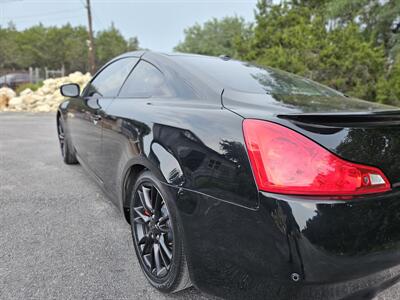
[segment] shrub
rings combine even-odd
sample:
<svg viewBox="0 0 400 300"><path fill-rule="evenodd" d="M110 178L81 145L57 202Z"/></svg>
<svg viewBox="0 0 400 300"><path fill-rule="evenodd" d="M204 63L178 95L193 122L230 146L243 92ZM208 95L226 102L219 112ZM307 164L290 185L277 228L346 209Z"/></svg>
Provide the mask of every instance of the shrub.
<svg viewBox="0 0 400 300"><path fill-rule="evenodd" d="M17 94L18 95L24 90L29 88L30 89L33 91L35 91L39 89L39 88L43 86L43 82L41 81L37 83L28 83L22 84L16 87L15 91Z"/></svg>

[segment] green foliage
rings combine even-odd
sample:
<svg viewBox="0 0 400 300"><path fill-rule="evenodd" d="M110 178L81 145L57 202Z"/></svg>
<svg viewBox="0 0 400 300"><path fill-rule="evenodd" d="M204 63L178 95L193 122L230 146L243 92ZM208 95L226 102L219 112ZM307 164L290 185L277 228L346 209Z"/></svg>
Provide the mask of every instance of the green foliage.
<svg viewBox="0 0 400 300"><path fill-rule="evenodd" d="M365 9L367 5L371 4L375 5L379 0L354 0L350 1L346 0L338 0L334 1L329 1L327 4L327 12L329 16L336 18L342 23L353 22L356 17L360 15L364 17L367 12Z"/></svg>
<svg viewBox="0 0 400 300"><path fill-rule="evenodd" d="M139 41L137 37L132 37L128 39L127 50L130 51L134 51L139 49Z"/></svg>
<svg viewBox="0 0 400 300"><path fill-rule="evenodd" d="M8 27L10 28L2 29L0 27L0 68L9 67L13 67L17 65L18 63L17 58L14 53L17 53L18 46L16 40L17 31L12 27Z"/></svg>
<svg viewBox="0 0 400 300"><path fill-rule="evenodd" d="M321 65L319 71L319 76L315 79L336 89L344 92L352 96L369 100L376 100L376 86L384 73L385 58L383 49L380 47L374 47L370 42L366 42L363 38L358 27L351 22L348 26L330 31L327 37L327 41L328 45L321 50L320 55Z"/></svg>
<svg viewBox="0 0 400 300"><path fill-rule="evenodd" d="M29 88L33 91L39 90L38 89L43 86L43 82L40 82L36 83L27 83L19 85L15 90L18 96L22 91Z"/></svg>
<svg viewBox="0 0 400 300"><path fill-rule="evenodd" d="M271 66L304 76L332 87L352 96L368 100L394 104L400 103L400 56L397 51L400 50L400 33L393 33L393 25L400 15L400 1L392 0L385 1L377 0L289 0L276 4L276 1L259 0L256 7L255 24L249 25L241 21L242 26L236 26L234 32L223 26L229 18L219 20L213 19L202 26L197 24L185 30L185 41L177 46L176 50L211 55L219 55L225 51L236 58L254 62L260 65ZM229 49L223 49L223 44ZM214 30L219 33L213 35Z"/></svg>
<svg viewBox="0 0 400 300"><path fill-rule="evenodd" d="M266 8L259 4L259 12L256 16L257 23L254 30L255 31L251 49L248 54L244 56L245 59L254 61L261 65L267 65L309 77L316 80L314 72L320 68L320 62L319 53L326 45L326 31L320 18L316 17L311 22L311 10L306 7L300 7L295 10L287 5L280 6L276 5Z"/></svg>
<svg viewBox="0 0 400 300"><path fill-rule="evenodd" d="M119 30L115 28L113 24L108 30L101 31L97 33L95 42L96 50L97 61L99 65L103 65L112 58L121 54L128 51L138 50L138 42L136 38L128 40L130 41L125 40Z"/></svg>
<svg viewBox="0 0 400 300"><path fill-rule="evenodd" d="M326 7L329 16L337 20L339 27L348 24L346 23L356 21L363 30L365 37L374 41L375 45L383 45L388 54L394 57L395 53L392 55L391 51L399 46L398 38L393 32L393 26L395 26L399 23L400 9L400 1L396 0L389 0L385 1L379 0L355 0L351 1L345 0L338 0L329 2Z"/></svg>
<svg viewBox="0 0 400 300"><path fill-rule="evenodd" d="M389 72L386 77L382 79L379 83L377 87L377 100L384 103L393 104L398 104L400 97L400 55L398 55Z"/></svg>
<svg viewBox="0 0 400 300"><path fill-rule="evenodd" d="M69 24L59 27L46 27L40 24L22 31L17 31L13 25L6 28L0 28L0 69L4 68L25 69L32 67L47 67L50 69L59 69L63 64L67 72L77 71L86 72L88 69L88 48L87 44L88 36L87 29L83 26L78 26L74 27ZM100 66L115 56L130 50L135 50L139 47L137 38L132 38L127 41L113 25L109 29L96 33L95 44L99 46L96 52L98 65Z"/></svg>
<svg viewBox="0 0 400 300"><path fill-rule="evenodd" d="M226 17L221 20L213 19L201 25L197 24L185 30L185 40L177 45L174 50L180 52L185 52L203 54L207 54L217 56L221 55L236 56L237 54L236 43L242 39L246 39L252 34L251 29L245 22L244 19L237 17Z"/></svg>

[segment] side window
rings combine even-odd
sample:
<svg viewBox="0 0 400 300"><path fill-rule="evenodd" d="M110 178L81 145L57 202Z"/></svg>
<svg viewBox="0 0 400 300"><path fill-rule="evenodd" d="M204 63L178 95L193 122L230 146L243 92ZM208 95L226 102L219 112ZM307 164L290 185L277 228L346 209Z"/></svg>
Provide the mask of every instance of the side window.
<svg viewBox="0 0 400 300"><path fill-rule="evenodd" d="M172 93L165 81L164 75L155 67L151 64L143 60L142 59L129 76L123 86L120 92L119 97L126 98L134 97L134 98L157 97L167 97L172 95Z"/></svg>
<svg viewBox="0 0 400 300"><path fill-rule="evenodd" d="M139 59L135 57L129 57L120 59L112 63L106 67L89 83L84 92L84 96L89 97L93 96L106 97L113 97L117 96L118 92L127 76Z"/></svg>

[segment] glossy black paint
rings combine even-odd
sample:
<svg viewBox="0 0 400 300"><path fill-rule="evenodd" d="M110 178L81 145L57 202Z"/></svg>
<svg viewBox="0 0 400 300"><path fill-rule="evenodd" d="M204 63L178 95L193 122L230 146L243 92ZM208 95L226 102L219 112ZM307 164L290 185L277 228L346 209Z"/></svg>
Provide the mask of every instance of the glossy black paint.
<svg viewBox="0 0 400 300"><path fill-rule="evenodd" d="M127 208L130 189L139 171L149 168L175 196L178 218L182 225L189 269L192 282L203 291L231 299L257 298L262 299L336 299L348 297L371 298L375 292L396 282L400 275L400 189L400 136L399 113L388 107L339 96L334 99L313 98L247 93L228 89L210 76L183 64L178 56L139 52L124 55L141 58L151 63L163 73L173 93L173 97L121 98L84 97L67 99L60 107L59 112L66 125L65 133L75 148L80 162L91 172L112 200L122 211ZM359 197L352 200L290 197L257 191L244 143L242 124L244 118L265 119L291 128L307 136L339 156L352 161L377 166L383 170L392 183L392 191L378 196Z"/></svg>
<svg viewBox="0 0 400 300"><path fill-rule="evenodd" d="M228 299L341 299L346 297L360 299L371 299L379 290L391 285L399 280L399 263L400 255L398 247L400 221L399 216L400 196L398 192L394 194L349 202L338 201L326 202L321 200L292 198L260 193L260 208L254 211L245 210L200 194L186 191L178 192L178 201L186 234L187 251L191 259L192 274L199 288ZM300 275L300 282L293 282L291 277L294 272ZM199 233L198 226L203 229Z"/></svg>

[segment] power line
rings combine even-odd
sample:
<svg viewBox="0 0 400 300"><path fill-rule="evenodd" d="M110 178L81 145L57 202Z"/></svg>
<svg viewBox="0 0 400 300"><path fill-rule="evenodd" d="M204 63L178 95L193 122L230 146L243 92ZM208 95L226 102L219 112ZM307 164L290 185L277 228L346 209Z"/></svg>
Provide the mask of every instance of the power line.
<svg viewBox="0 0 400 300"><path fill-rule="evenodd" d="M92 10L92 14L93 18L98 25L99 22L101 26L105 27L103 22L102 22L101 18L98 17L95 11L96 10ZM81 4L86 8L86 5L83 0L80 0Z"/></svg>
<svg viewBox="0 0 400 300"><path fill-rule="evenodd" d="M30 20L26 19L16 22L15 25L19 26L27 24L42 23L50 22L54 20L56 20L60 18L60 16L49 16L45 18L38 20L32 19ZM63 18L68 19L73 19L82 18L82 13L74 13L76 14L72 14L63 16ZM13 20L6 20L9 22L15 23L11 21ZM1 20L0 22L1 24Z"/></svg>
<svg viewBox="0 0 400 300"><path fill-rule="evenodd" d="M73 12L81 11L81 9L68 9L70 10L65 10L49 12L37 14L26 15L13 17L11 18L4 18L7 20L20 20L33 19L37 17L43 17L57 15L66 13Z"/></svg>
<svg viewBox="0 0 400 300"><path fill-rule="evenodd" d="M97 22L98 26L100 22L100 25L104 28L106 27L101 19L102 18L99 18L95 11L95 10L92 11L94 18L96 24Z"/></svg>
<svg viewBox="0 0 400 300"><path fill-rule="evenodd" d="M3 3L7 3L12 2L23 1L21 0L0 0L0 4Z"/></svg>

